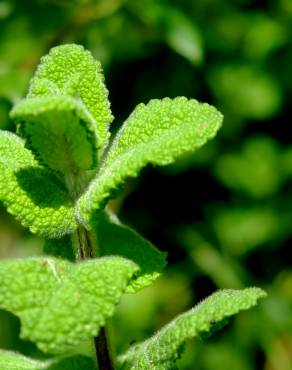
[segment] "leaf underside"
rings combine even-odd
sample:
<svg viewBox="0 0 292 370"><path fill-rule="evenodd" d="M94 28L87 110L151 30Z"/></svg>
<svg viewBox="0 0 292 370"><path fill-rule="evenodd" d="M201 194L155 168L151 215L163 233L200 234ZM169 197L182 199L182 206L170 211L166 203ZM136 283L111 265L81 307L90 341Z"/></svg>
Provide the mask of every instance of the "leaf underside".
<svg viewBox="0 0 292 370"><path fill-rule="evenodd" d="M135 177L146 164L165 165L172 163L175 159L200 147L215 135L222 122L222 115L213 107L207 104L202 104L195 100L179 97L174 99L152 100L146 105L142 104L138 105L119 131L96 177L91 183L86 191L77 201L76 213L80 222L89 228L96 211L103 208L106 202L125 181L127 177Z"/></svg>
<svg viewBox="0 0 292 370"><path fill-rule="evenodd" d="M242 290L223 290L215 293L190 310L180 315L151 338L130 348L127 353L119 357L119 362L123 370L142 370L146 369L165 370L172 370L175 366L176 360L180 357L182 347L187 339L195 337L203 337L210 334L219 329L224 325L229 317L236 314L242 310L248 309L254 306L258 300L266 296L265 292L258 288L249 288Z"/></svg>
<svg viewBox="0 0 292 370"><path fill-rule="evenodd" d="M10 114L11 118L19 125L19 131L26 139L26 146L34 152L38 159L52 169L66 175L77 176L79 172L94 169L97 165L98 139L94 120L82 103L71 97L58 96L49 96L26 99L22 101L14 107Z"/></svg>
<svg viewBox="0 0 292 370"><path fill-rule="evenodd" d="M97 369L92 359L82 355L77 355L65 358L57 358L46 360L35 360L14 352L5 350L0 350L0 369L3 370L95 370Z"/></svg>
<svg viewBox="0 0 292 370"><path fill-rule="evenodd" d="M22 260L0 260L0 307L17 315L21 321L21 338L33 341L42 351L52 353L64 353L86 340L98 334L99 328L105 324L106 319L113 315L116 306L127 285L134 273L138 272L138 266L131 261L118 257L104 257L97 260L92 260L76 264L67 261L54 258L34 258Z"/></svg>
<svg viewBox="0 0 292 370"><path fill-rule="evenodd" d="M120 223L118 219L113 215L109 215L104 212L101 214L97 228L97 232L98 244L101 255L105 256L110 255L117 255L132 260L138 265L140 269L138 273L131 281L127 287L126 293L134 293L152 284L160 275L166 264L166 253L162 253L149 242L132 229Z"/></svg>
<svg viewBox="0 0 292 370"><path fill-rule="evenodd" d="M15 216L18 221L24 226L29 228L31 232L40 234L46 237L59 237L65 234L73 232L77 226L72 202L63 185L51 172L39 165L29 150L24 147L24 141L15 135L5 131L0 131L0 176L3 180L0 183L0 199L7 208L8 212Z"/></svg>
<svg viewBox="0 0 292 370"><path fill-rule="evenodd" d="M101 66L99 62L95 60L89 51L84 50L83 46L72 44L58 46L51 49L48 55L41 58L41 62L31 82L28 97L29 98L44 96L51 96L62 95L71 96L77 99L80 99L95 120L97 133L99 138L101 147L103 147L107 144L109 135L108 128L113 119L110 109L110 105L108 99L108 92L104 83L104 78Z"/></svg>

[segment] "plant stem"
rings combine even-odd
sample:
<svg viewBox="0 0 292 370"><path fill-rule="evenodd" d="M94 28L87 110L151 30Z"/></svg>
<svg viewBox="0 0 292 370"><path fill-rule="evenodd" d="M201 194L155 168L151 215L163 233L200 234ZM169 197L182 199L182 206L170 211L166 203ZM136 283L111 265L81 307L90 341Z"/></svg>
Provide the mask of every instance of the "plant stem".
<svg viewBox="0 0 292 370"><path fill-rule="evenodd" d="M105 327L102 327L100 330L98 335L94 337L94 343L95 349L99 370L114 370L108 343L108 340ZM78 259L83 260L94 258L94 254L95 248L94 250L92 238L88 230L86 230L83 226L79 226L77 230L78 250Z"/></svg>
<svg viewBox="0 0 292 370"><path fill-rule="evenodd" d="M94 343L98 362L99 370L113 370L112 360L111 360L107 336L106 327L102 327L99 332L98 336L94 337Z"/></svg>

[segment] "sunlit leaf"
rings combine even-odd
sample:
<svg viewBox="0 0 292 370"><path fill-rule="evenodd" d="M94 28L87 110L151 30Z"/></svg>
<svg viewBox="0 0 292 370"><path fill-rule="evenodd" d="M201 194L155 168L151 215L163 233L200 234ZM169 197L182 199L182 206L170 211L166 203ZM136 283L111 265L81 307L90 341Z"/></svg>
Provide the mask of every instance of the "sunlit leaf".
<svg viewBox="0 0 292 370"><path fill-rule="evenodd" d="M186 153L194 151L214 137L222 122L222 115L213 107L207 104L202 104L193 99L189 100L183 97L173 99L152 100L146 105L142 104L138 105L119 131L110 149L96 178L92 181L87 190L80 198L77 203L77 214L80 221L88 225L95 210L102 208L106 202L125 181L127 177L136 177L141 169L148 164L159 165L167 165Z"/></svg>
<svg viewBox="0 0 292 370"><path fill-rule="evenodd" d="M119 257L106 257L96 260L92 260L76 264L54 258L34 258L22 260L1 260L0 265L0 307L17 315L21 321L21 337L35 342L42 351L53 353L63 353L94 336L105 323L106 319L113 315L116 306L130 279L138 269L137 265L130 261Z"/></svg>
<svg viewBox="0 0 292 370"><path fill-rule="evenodd" d="M8 212L15 216L20 221L22 225L29 228L31 232L50 237L59 237L65 234L73 232L77 226L74 214L72 201L69 196L63 184L50 172L46 169L40 166L33 156L31 152L24 147L24 143L20 138L13 134L5 131L0 131L0 173L2 181L0 183L0 199L7 208Z"/></svg>
<svg viewBox="0 0 292 370"><path fill-rule="evenodd" d="M257 303L258 299L265 297L266 293L258 288L249 288L242 290L223 290L215 293L190 310L180 315L152 337L144 342L137 344L130 348L126 354L120 357L119 361L123 370L129 369L134 370L154 369L157 370L171 370L175 368L175 361L180 357L184 342L193 337L203 337L211 334L226 324L226 320L231 316L236 314L241 311L251 308Z"/></svg>
<svg viewBox="0 0 292 370"><path fill-rule="evenodd" d="M108 138L108 127L113 119L110 109L108 98L108 92L104 84L104 77L100 63L93 58L90 52L85 50L82 46L73 44L68 44L55 47L50 50L49 54L43 57L35 75L31 83L28 97L64 95L71 96L81 100L94 118L96 122L96 128L101 146L106 145Z"/></svg>

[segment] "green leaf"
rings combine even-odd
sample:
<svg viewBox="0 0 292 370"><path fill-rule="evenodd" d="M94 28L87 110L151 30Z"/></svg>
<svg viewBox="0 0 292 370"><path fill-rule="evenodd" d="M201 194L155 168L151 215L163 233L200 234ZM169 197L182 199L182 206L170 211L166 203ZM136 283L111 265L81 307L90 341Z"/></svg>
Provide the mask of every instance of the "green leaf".
<svg viewBox="0 0 292 370"><path fill-rule="evenodd" d="M146 105L142 104L138 105L119 131L115 140L106 157L96 178L92 181L87 190L78 200L76 209L79 220L89 227L90 222L95 210L102 208L107 200L112 196L114 191L124 183L127 177L133 177L137 176L142 167L150 163L154 165L167 165L184 154L191 152L200 147L210 139L214 137L222 122L222 115L213 107L207 104L203 104L193 99L189 100L183 97L179 97L174 99L152 100Z"/></svg>
<svg viewBox="0 0 292 370"><path fill-rule="evenodd" d="M130 293L134 293L152 284L154 280L158 278L166 264L166 253L162 253L149 242L132 229L120 223L118 219L113 215L107 215L106 213L102 213L97 228L97 236L99 249L101 255L117 255L132 260L140 267L140 271L130 283L128 286L126 291Z"/></svg>
<svg viewBox="0 0 292 370"><path fill-rule="evenodd" d="M45 240L45 242L43 246L43 252L45 255L49 255L60 258L63 258L73 262L75 261L75 257L74 253L73 244L70 236L69 235L65 235L64 237L57 239L49 239Z"/></svg>
<svg viewBox="0 0 292 370"><path fill-rule="evenodd" d="M50 50L49 54L43 57L34 77L31 82L30 89L28 95L29 98L47 95L51 96L60 95L72 96L82 100L87 109L94 118L96 122L96 127L101 146L104 147L107 143L109 134L108 127L113 120L108 99L108 92L104 84L104 77L100 63L93 58L90 52L85 50L82 46L73 44L68 44L55 47Z"/></svg>
<svg viewBox="0 0 292 370"><path fill-rule="evenodd" d="M19 124L19 132L27 139L26 145L34 151L40 160L54 170L58 171L66 176L77 176L80 172L97 167L97 148L98 139L94 119L86 109L82 103L73 98L64 96L44 96L24 100L14 107L10 114L11 118Z"/></svg>
<svg viewBox="0 0 292 370"><path fill-rule="evenodd" d="M5 350L0 350L0 369L3 370L43 370L41 369L48 370L96 370L96 367L92 359L82 355L77 355L66 358L57 358L46 360L35 360L14 352Z"/></svg>
<svg viewBox="0 0 292 370"><path fill-rule="evenodd" d="M7 208L8 212L15 216L18 221L24 226L29 228L31 232L40 234L46 237L59 237L65 234L73 232L77 226L74 214L73 204L62 183L50 172L46 169L40 166L33 156L31 152L24 147L24 142L14 134L0 130L0 199Z"/></svg>
<svg viewBox="0 0 292 370"><path fill-rule="evenodd" d="M11 370L36 370L47 369L48 363L47 361L41 361L32 359L11 351L1 350L0 351L0 369Z"/></svg>
<svg viewBox="0 0 292 370"><path fill-rule="evenodd" d="M94 361L90 358L86 356L82 355L76 355L65 358L51 360L51 364L45 369L47 370L97 370L97 368Z"/></svg>
<svg viewBox="0 0 292 370"><path fill-rule="evenodd" d="M63 353L94 336L105 323L106 319L113 315L116 306L129 281L138 269L137 265L130 261L119 257L104 257L97 260L92 260L76 264L54 258L34 258L22 260L1 260L0 265L0 307L17 315L21 321L21 338L30 340L36 343L39 348L45 352L56 353Z"/></svg>
<svg viewBox="0 0 292 370"><path fill-rule="evenodd" d="M226 319L242 310L248 309L252 307L256 304L258 299L265 297L266 293L262 290L258 288L249 288L242 290L223 290L215 293L190 310L180 315L151 338L142 343L132 346L126 354L120 357L119 361L123 369L140 370L148 369L163 370L170 370L174 368L175 361L180 357L185 341L190 338L199 336L200 337L208 335L219 329L226 323Z"/></svg>

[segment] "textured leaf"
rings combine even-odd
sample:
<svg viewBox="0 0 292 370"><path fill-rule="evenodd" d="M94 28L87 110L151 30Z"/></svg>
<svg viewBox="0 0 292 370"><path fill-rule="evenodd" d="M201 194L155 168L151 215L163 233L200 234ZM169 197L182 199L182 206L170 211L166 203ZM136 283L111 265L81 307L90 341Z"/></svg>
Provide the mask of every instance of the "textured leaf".
<svg viewBox="0 0 292 370"><path fill-rule="evenodd" d="M93 360L85 356L80 355L70 356L72 357L58 359L58 358L47 360L35 360L14 352L4 350L0 350L0 369L3 370L61 370L97 370Z"/></svg>
<svg viewBox="0 0 292 370"><path fill-rule="evenodd" d="M20 221L22 225L29 228L31 232L40 234L49 237L56 237L73 232L77 225L76 224L72 202L61 182L52 174L38 164L30 151L24 148L24 142L14 134L0 130L0 199L7 208L8 212L15 216Z"/></svg>
<svg viewBox="0 0 292 370"><path fill-rule="evenodd" d="M82 103L73 98L64 96L44 96L24 100L14 107L10 115L19 125L19 131L27 140L26 145L32 149L40 160L51 168L67 175L76 176L82 171L94 168L97 164L97 135L94 120Z"/></svg>
<svg viewBox="0 0 292 370"><path fill-rule="evenodd" d="M226 319L242 310L248 309L255 305L258 299L265 297L266 293L262 290L258 288L249 288L242 290L223 290L215 293L192 309L180 315L151 338L142 343L132 346L125 355L121 356L119 360L123 370L129 369L134 370L154 369L157 370L170 370L174 368L175 361L179 358L185 341L190 338L200 336L206 336L219 329L226 323Z"/></svg>
<svg viewBox="0 0 292 370"><path fill-rule="evenodd" d="M77 264L54 258L35 258L23 260L4 260L0 262L0 307L17 315L21 321L21 337L35 342L42 351L53 353L63 353L82 342L97 334L99 329L114 312L115 307L131 278L138 268L133 262L119 257L106 257Z"/></svg>
<svg viewBox="0 0 292 370"><path fill-rule="evenodd" d="M147 105L139 104L121 128L96 178L92 181L87 190L80 198L77 204L77 213L79 220L88 226L95 210L103 207L107 199L113 194L114 190L121 186L127 177L136 177L141 168L150 163L154 165L166 165L171 163L177 158L202 146L208 140L214 137L222 122L222 115L213 107L207 104L202 104L195 100L189 100L183 97L173 99L153 100Z"/></svg>
<svg viewBox="0 0 292 370"><path fill-rule="evenodd" d="M99 250L101 255L117 255L134 261L140 268L139 272L127 287L127 292L132 293L136 292L143 288L152 284L155 279L159 277L166 264L166 253L162 253L149 242L132 229L121 224L115 216L102 213L97 228L97 234Z"/></svg>
<svg viewBox="0 0 292 370"><path fill-rule="evenodd" d="M81 45L69 44L55 47L50 50L49 54L43 57L34 77L31 82L28 98L39 96L48 95L52 96L59 95L64 95L73 96L82 100L88 110L94 118L96 122L96 126L101 146L107 145L108 135L108 127L113 119L108 100L108 92L104 84L104 77L100 63L93 58L90 52L85 50Z"/></svg>

